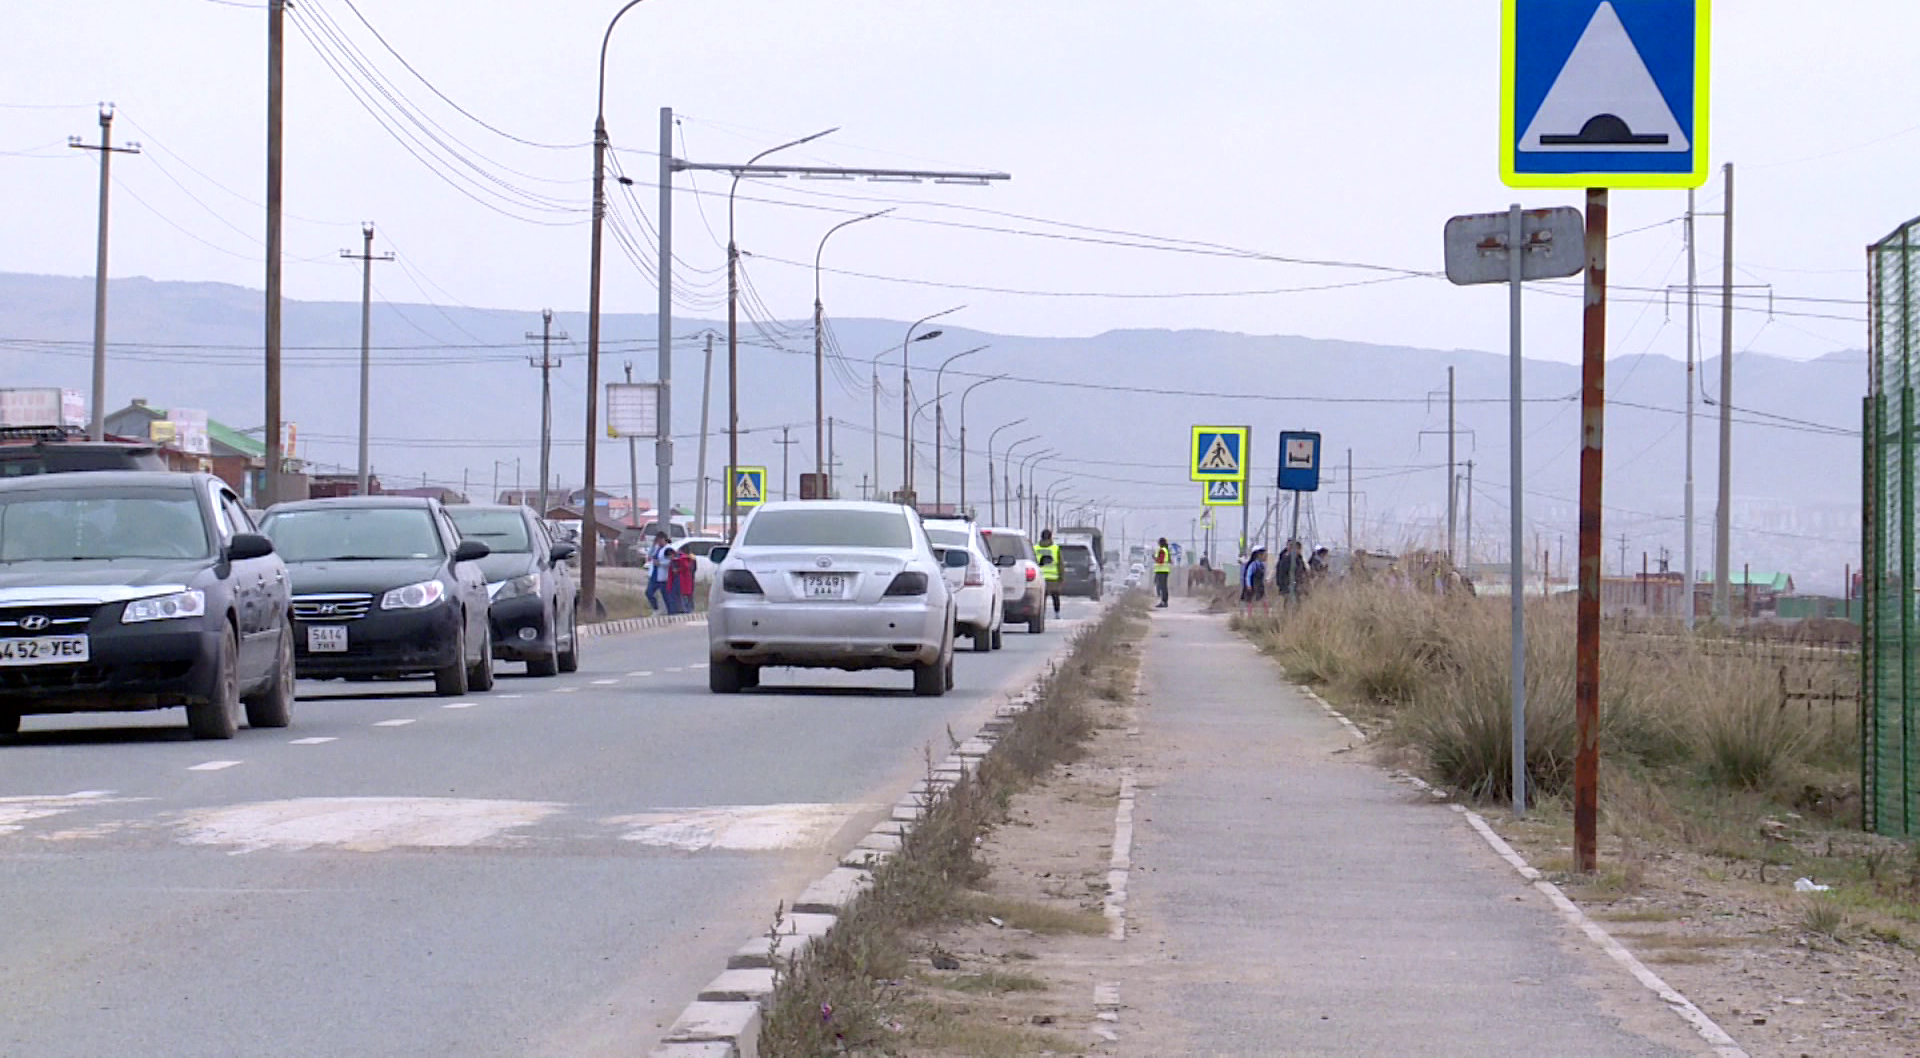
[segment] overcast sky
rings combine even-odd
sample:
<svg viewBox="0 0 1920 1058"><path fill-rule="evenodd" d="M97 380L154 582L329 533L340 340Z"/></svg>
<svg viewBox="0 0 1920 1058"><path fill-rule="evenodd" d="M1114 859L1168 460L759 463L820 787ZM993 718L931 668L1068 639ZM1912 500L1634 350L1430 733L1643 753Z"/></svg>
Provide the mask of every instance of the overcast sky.
<svg viewBox="0 0 1920 1058"><path fill-rule="evenodd" d="M1003 169L1013 181L988 187L794 181L743 183L736 221L756 294L782 318L810 315L815 246L833 222L898 202L896 214L835 235L826 266L910 283L827 274L824 295L830 315L912 318L965 302L955 321L987 331L1076 336L1127 327L1212 328L1448 348L1505 349L1504 294L1420 278L1337 289L1274 291L1383 279L1383 272L1185 254L1014 233L1139 242L1060 226L1074 224L1309 259L1438 271L1446 217L1524 205L1579 204L1578 193L1508 191L1496 167L1500 4L1496 1L1276 0L649 0L624 17L611 41L606 110L612 143L637 197L615 196L624 233L647 256L656 206L658 108L681 115L682 156L728 162L829 126L840 131L773 160L855 166ZM287 51L287 296L355 300L358 267L337 257L369 219L403 264L376 270L378 298L528 310L585 308L595 57L615 0L357 0L359 12L433 87L409 74L344 0L300 0L290 18ZM70 133L97 140L96 100L117 102L116 140L142 140L146 155L116 157L111 275L261 285L266 19L264 4L234 0L68 0L10 6L8 62L0 66L0 238L7 271L93 274L97 155L65 146ZM1801 358L1864 345L1864 246L1920 211L1910 175L1920 167L1920 85L1901 58L1920 29L1920 6L1894 0L1743 0L1715 5L1711 159L1737 163L1738 282L1774 286L1777 307L1739 315L1735 346ZM1614 193L1612 282L1652 289L1684 282L1679 191ZM722 314L726 178L683 175L674 218L682 314ZM399 145L325 63L321 50L373 66L397 101L445 129L428 165ZM1683 355L1684 328L1654 294L1619 293L1611 321L1612 353ZM1530 356L1577 359L1579 299L1540 292L1530 300ZM614 239L608 243L607 308L651 313L656 287ZM1719 221L1701 221L1701 279L1719 279ZM917 284L1076 294L1263 293L1200 297L1048 297ZM502 132L564 150L519 144L454 111L432 88ZM1703 212L1720 208L1718 177L1699 193Z"/></svg>

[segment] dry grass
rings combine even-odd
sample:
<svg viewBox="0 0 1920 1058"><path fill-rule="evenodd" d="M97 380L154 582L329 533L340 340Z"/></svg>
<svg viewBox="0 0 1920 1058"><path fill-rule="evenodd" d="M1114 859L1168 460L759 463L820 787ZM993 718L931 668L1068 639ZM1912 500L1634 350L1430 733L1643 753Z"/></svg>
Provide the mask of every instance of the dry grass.
<svg viewBox="0 0 1920 1058"><path fill-rule="evenodd" d="M1065 934L1098 935L1107 933L1108 925L1103 914L1083 909L1058 907L983 894L969 894L964 904L978 919L997 918L1008 928L1049 935Z"/></svg>
<svg viewBox="0 0 1920 1058"><path fill-rule="evenodd" d="M1042 1054L1079 1054L1083 1050L1064 1037L1023 1027L984 1022L949 1008L929 1003L914 1003L903 1012L901 1032L894 1042L911 1045L914 1053L934 1052L988 1058L1029 1058ZM839 1052L831 1050L807 1052L807 1058Z"/></svg>
<svg viewBox="0 0 1920 1058"><path fill-rule="evenodd" d="M933 978L934 982L948 989L960 992L999 995L1015 992L1033 992L1046 991L1049 987L1046 981L1030 975L999 971L986 971L978 973L965 974L949 978Z"/></svg>

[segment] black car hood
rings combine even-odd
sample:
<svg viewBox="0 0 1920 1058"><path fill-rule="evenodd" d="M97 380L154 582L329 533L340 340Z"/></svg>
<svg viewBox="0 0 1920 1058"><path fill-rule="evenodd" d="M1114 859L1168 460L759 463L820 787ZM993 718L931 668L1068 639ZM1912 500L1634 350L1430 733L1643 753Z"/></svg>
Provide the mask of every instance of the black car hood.
<svg viewBox="0 0 1920 1058"><path fill-rule="evenodd" d="M496 583L536 571L533 555L527 552L494 552L478 561L478 565L488 583Z"/></svg>
<svg viewBox="0 0 1920 1058"><path fill-rule="evenodd" d="M50 602L101 603L149 596L170 586L188 586L211 565L211 560L145 560L114 559L110 560L57 561L26 561L0 564L0 605L18 602Z"/></svg>
<svg viewBox="0 0 1920 1058"><path fill-rule="evenodd" d="M294 594L350 592L376 593L436 578L442 574L442 559L346 560L289 563L288 568Z"/></svg>

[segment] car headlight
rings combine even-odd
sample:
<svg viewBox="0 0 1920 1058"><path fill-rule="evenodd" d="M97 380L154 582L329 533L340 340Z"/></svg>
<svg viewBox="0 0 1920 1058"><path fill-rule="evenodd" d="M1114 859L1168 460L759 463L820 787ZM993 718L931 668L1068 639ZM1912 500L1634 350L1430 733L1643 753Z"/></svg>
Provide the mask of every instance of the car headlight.
<svg viewBox="0 0 1920 1058"><path fill-rule="evenodd" d="M528 574L509 579L492 586L491 594L493 599L501 600L536 594L539 588L539 581L536 575Z"/></svg>
<svg viewBox="0 0 1920 1058"><path fill-rule="evenodd" d="M434 605L446 596L445 585L437 579L422 582L387 591L382 598L380 606L381 610L400 609L419 609Z"/></svg>
<svg viewBox="0 0 1920 1058"><path fill-rule="evenodd" d="M205 596L202 590L190 590L176 593L131 601L124 608L121 619L122 623L134 623L179 618L199 617L205 615Z"/></svg>

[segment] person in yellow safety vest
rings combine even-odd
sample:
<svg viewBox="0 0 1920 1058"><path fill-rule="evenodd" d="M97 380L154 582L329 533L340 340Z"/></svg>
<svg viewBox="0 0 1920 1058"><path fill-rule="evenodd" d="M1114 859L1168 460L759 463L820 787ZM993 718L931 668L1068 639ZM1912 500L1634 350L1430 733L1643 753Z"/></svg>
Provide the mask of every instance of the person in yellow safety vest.
<svg viewBox="0 0 1920 1058"><path fill-rule="evenodd" d="M1167 608L1169 604L1169 589L1172 570L1172 555L1167 538L1161 537L1154 553L1154 574L1156 590L1159 598L1156 608Z"/></svg>
<svg viewBox="0 0 1920 1058"><path fill-rule="evenodd" d="M1054 616L1061 616L1061 569L1060 546L1054 542L1051 529L1043 529L1040 539L1034 549L1041 568L1047 598L1051 601Z"/></svg>

